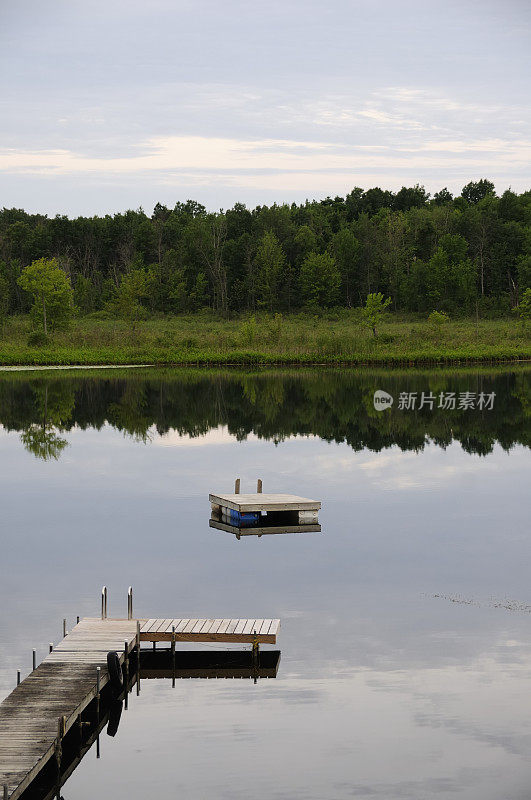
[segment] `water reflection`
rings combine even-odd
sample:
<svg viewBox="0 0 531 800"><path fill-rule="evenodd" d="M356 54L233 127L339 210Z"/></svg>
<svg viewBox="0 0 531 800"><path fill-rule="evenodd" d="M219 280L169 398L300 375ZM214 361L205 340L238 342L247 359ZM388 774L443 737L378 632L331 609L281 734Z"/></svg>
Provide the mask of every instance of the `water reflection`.
<svg viewBox="0 0 531 800"><path fill-rule="evenodd" d="M2 493L0 613L0 689L4 695L13 687L17 668L30 669L32 647L42 655L60 634L62 618L94 615L94 586L112 585L111 614L122 615L127 585L135 585L138 605L159 616L170 609L192 617L277 617L282 619L282 666L275 681L177 680L144 681L140 701L132 700L115 738L101 737L102 759L85 758L63 791L68 800L139 800L147 795L240 800L251 797L306 800L365 798L521 800L531 787L531 724L527 697L531 672L529 492L529 369L423 372L308 371L271 373L164 371L98 376L4 376L0 382L0 482ZM209 527L208 492L232 479L236 471L247 487L260 475L269 491L293 490L323 500L323 535L236 537ZM36 459L21 447L20 433L43 418L34 389L66 380L76 400L69 419L60 418L55 430L71 444L57 461ZM438 391L496 391L494 411L399 410L396 401L400 391ZM391 411L376 412L372 394L379 388L396 398Z"/></svg>
<svg viewBox="0 0 531 800"><path fill-rule="evenodd" d="M4 373L0 379L0 422L7 431L20 430L23 445L39 459L58 459L67 444L64 434L78 427L99 429L107 423L138 442L148 442L154 435L185 434L195 438L223 425L240 442L251 434L278 443L293 435L315 435L329 442L346 442L356 451L366 447L376 452L395 444L402 450L421 451L429 440L444 448L456 440L467 453L489 454L497 442L507 451L516 444L530 444L529 370L524 367L507 372L487 370L384 372L346 370L265 372L161 370L109 373L42 374ZM478 396L495 394L494 408L467 407L458 408L438 407L437 398L468 393ZM391 408L381 412L374 407L374 393L382 390L396 398ZM416 408L398 407L400 394L417 395ZM422 395L435 397L435 402L419 408Z"/></svg>
<svg viewBox="0 0 531 800"><path fill-rule="evenodd" d="M141 653L139 675L133 674L127 685L127 689L116 696L112 692L109 683L104 689L99 700L94 699L83 711L78 723L71 728L62 740L59 762L53 757L20 796L21 800L63 800L62 789L94 745L97 759L101 757L103 745L101 735L106 728L106 736L115 738L119 732L120 724L127 725L123 717L123 710L128 708L128 696L136 686L138 696L141 682L152 680L169 680L175 688L176 680L189 679L250 679L256 684L259 679L273 679L277 677L281 653L277 650L261 650L254 659L252 651L230 650L212 651L196 650L173 652L169 649L153 651L143 649Z"/></svg>
<svg viewBox="0 0 531 800"><path fill-rule="evenodd" d="M50 383L46 382L31 387L33 398L31 406L36 418L26 424L21 434L21 440L25 448L39 458L46 460L57 460L68 445L67 440L61 437L60 432L64 430L71 417L75 402L74 388L66 381Z"/></svg>
<svg viewBox="0 0 531 800"><path fill-rule="evenodd" d="M254 536L261 537L265 535L317 532L321 532L321 524L296 524L290 525L272 524L264 525L260 523L254 526L247 526L241 527L234 525L227 524L212 516L209 522L209 526L215 529L231 533L239 539L243 536Z"/></svg>

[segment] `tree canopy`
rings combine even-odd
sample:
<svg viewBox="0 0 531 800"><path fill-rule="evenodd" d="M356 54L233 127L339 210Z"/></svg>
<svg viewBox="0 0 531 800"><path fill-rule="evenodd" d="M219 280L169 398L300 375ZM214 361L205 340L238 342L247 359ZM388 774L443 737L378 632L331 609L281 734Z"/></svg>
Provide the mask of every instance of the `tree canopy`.
<svg viewBox="0 0 531 800"><path fill-rule="evenodd" d="M5 313L32 313L58 325L62 310L71 309L70 282L80 314L111 307L139 316L143 312L180 313L210 307L225 316L235 310L265 309L282 312L318 305L361 306L369 293L378 292L392 299L392 310L430 313L434 308L451 313L482 308L507 312L516 307L531 282L531 190L520 194L507 190L499 197L488 179L468 183L455 199L445 186L431 198L422 186L403 187L396 193L377 187L366 190L356 187L344 197L248 209L240 203L225 211L210 213L196 201L177 202L172 209L158 203L150 216L141 209L100 217L53 217L5 208L0 212L0 281ZM145 288L131 301L132 282Z"/></svg>
<svg viewBox="0 0 531 800"><path fill-rule="evenodd" d="M19 286L33 297L33 304L31 310L35 323L43 325L44 334L48 333L48 328L53 328L65 323L73 313L73 293L69 278L60 267L56 259L39 258L24 268L17 280Z"/></svg>

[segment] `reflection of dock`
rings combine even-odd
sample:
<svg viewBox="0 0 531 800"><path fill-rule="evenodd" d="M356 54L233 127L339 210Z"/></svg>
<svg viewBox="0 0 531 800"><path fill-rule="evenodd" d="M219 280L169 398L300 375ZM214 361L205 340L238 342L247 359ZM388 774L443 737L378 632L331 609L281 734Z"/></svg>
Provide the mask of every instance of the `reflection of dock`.
<svg viewBox="0 0 531 800"><path fill-rule="evenodd" d="M240 527L228 524L215 519L210 519L209 526L216 529L234 534L238 539L242 536L256 536L260 537L264 535L277 534L321 532L321 524L293 525L284 525L252 526Z"/></svg>
<svg viewBox="0 0 531 800"><path fill-rule="evenodd" d="M175 666L172 662L171 650L159 651L153 652L146 651L142 653L140 672L140 679L187 679L191 678L242 679L275 678L278 672L280 660L280 651L274 650L265 650L260 653L256 664L250 651L180 651L175 659Z"/></svg>
<svg viewBox="0 0 531 800"><path fill-rule="evenodd" d="M128 619L107 619L107 594L104 589L101 618L86 618L80 621L47 657L0 705L0 789L3 793L2 800L17 800L37 778L44 778L50 772L59 779L67 765L61 762L70 742L77 741L81 750L84 740L84 729L90 709L96 704L98 724L100 720L100 703L104 699L113 700L122 691L124 683L129 689L132 676L142 675L141 662L142 657L141 642L167 642L171 677L254 677L272 677L276 676L275 656L260 652L260 643L275 644L280 624L279 619L245 618L194 619L188 618L132 619L132 589L129 595ZM176 652L176 642L192 642L249 643L254 647L246 654L225 653L209 665L208 656L197 655L181 662L181 654Z"/></svg>
<svg viewBox="0 0 531 800"><path fill-rule="evenodd" d="M154 651L147 649L141 651L139 671L133 675L126 688L118 695L112 691L109 684L102 690L100 700L93 699L84 711L81 727L75 726L66 733L61 743L61 759L59 768L54 759L49 760L21 796L21 800L56 800L62 787L94 744L98 758L102 745L100 737L105 727L109 736L114 737L118 732L126 695L136 684L138 688L141 681L155 679L170 679L174 687L178 679L245 679L252 680L276 678L280 662L280 651L272 650L261 652L255 662L252 652L239 650L225 651L199 650L175 652L169 648Z"/></svg>

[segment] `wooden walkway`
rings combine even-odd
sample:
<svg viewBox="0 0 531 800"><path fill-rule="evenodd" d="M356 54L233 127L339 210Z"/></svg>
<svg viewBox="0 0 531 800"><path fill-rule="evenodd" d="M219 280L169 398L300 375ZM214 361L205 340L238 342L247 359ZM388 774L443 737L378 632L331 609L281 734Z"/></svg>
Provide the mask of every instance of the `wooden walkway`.
<svg viewBox="0 0 531 800"><path fill-rule="evenodd" d="M58 722L61 717L63 735L77 722L80 714L97 695L97 666L101 668L100 689L108 682L107 653L113 649L123 656L126 640L130 651L134 647L136 636L136 620L99 620L83 619L55 649L0 705L0 792L6 783L10 800L17 799L55 753L58 734Z"/></svg>
<svg viewBox="0 0 531 800"><path fill-rule="evenodd" d="M143 621L140 632L140 640L154 642L166 641L171 642L173 638L177 641L200 642L252 643L264 643L275 644L277 635L280 625L280 619L194 619L190 618L164 619L160 618ZM174 627L175 634L171 633Z"/></svg>
<svg viewBox="0 0 531 800"><path fill-rule="evenodd" d="M275 643L280 624L279 619L206 619L176 618L139 620L86 618L81 620L45 659L0 705L0 799L5 785L9 800L16 800L58 751L62 738L74 724L78 724L82 713L97 695L97 668L100 668L100 690L108 683L107 656L108 651L117 651L123 664L126 649L129 654L137 645L137 621L140 629L140 641L158 642L165 641L252 643L254 648L260 643Z"/></svg>

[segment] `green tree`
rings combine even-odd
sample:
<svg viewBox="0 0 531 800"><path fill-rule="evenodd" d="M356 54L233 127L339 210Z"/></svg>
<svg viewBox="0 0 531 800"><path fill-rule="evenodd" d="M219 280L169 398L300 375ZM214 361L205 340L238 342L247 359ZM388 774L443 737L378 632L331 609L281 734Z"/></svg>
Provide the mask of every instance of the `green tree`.
<svg viewBox="0 0 531 800"><path fill-rule="evenodd" d="M6 319L9 309L9 305L10 291L9 282L5 276L0 273L0 334L3 334Z"/></svg>
<svg viewBox="0 0 531 800"><path fill-rule="evenodd" d="M195 311L208 306L208 282L206 276L202 271L197 274L193 288L190 293L189 300L191 309Z"/></svg>
<svg viewBox="0 0 531 800"><path fill-rule="evenodd" d="M482 179L476 182L469 182L462 190L461 195L469 204L476 204L489 195L494 195L494 184L490 181L486 179Z"/></svg>
<svg viewBox="0 0 531 800"><path fill-rule="evenodd" d="M305 303L310 306L329 307L337 301L340 287L341 278L336 261L329 253L320 254L312 252L303 261L300 272L300 284L302 296Z"/></svg>
<svg viewBox="0 0 531 800"><path fill-rule="evenodd" d="M458 306L469 307L476 295L476 269L471 260L467 258L467 241L462 236L448 234L440 238L439 246L428 263L426 273L426 280L428 296L432 306L443 306L447 309Z"/></svg>
<svg viewBox="0 0 531 800"><path fill-rule="evenodd" d="M341 276L341 284L343 297L345 302L349 308L352 304L355 290L358 288L359 278L360 243L352 231L346 227L342 227L332 238L330 245L330 250L336 260Z"/></svg>
<svg viewBox="0 0 531 800"><path fill-rule="evenodd" d="M145 309L140 301L149 296L149 292L150 282L149 277L144 270L139 269L135 269L130 272L122 276L121 280L114 303L115 310L118 315L130 321L134 330L137 322L145 317Z"/></svg>
<svg viewBox="0 0 531 800"><path fill-rule="evenodd" d="M279 240L272 231L268 231L261 237L254 261L255 270L258 278L258 295L259 303L271 311L278 305L278 292L281 275L285 267L286 258Z"/></svg>
<svg viewBox="0 0 531 800"><path fill-rule="evenodd" d="M33 296L33 305L31 311L34 322L42 322L45 336L48 332L48 326L52 329L66 323L71 317L74 311L73 298L73 291L69 279L65 273L59 266L56 259L40 258L24 268L18 280L19 286Z"/></svg>
<svg viewBox="0 0 531 800"><path fill-rule="evenodd" d="M528 321L531 317L531 288L527 288L523 293L519 303L517 307L517 311L520 318L524 323Z"/></svg>
<svg viewBox="0 0 531 800"><path fill-rule="evenodd" d="M383 314L391 302L391 298L384 299L382 292L376 293L368 293L365 306L362 310L362 317L364 324L372 330L374 336L377 336L377 328L381 321Z"/></svg>
<svg viewBox="0 0 531 800"><path fill-rule="evenodd" d="M75 280L74 291L74 302L77 309L82 313L86 313L87 314L94 310L95 302L95 291L91 281L82 274L78 274Z"/></svg>

